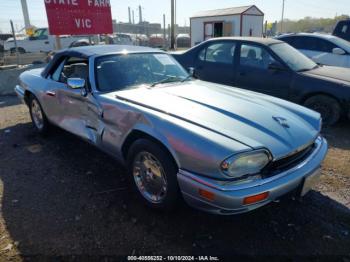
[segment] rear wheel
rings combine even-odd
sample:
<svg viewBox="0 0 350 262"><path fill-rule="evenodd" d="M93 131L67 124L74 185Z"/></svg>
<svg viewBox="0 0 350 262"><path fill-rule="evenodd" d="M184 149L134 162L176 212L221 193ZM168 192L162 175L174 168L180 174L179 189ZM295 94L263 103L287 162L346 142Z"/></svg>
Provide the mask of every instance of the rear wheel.
<svg viewBox="0 0 350 262"><path fill-rule="evenodd" d="M22 54L26 53L25 49L21 47L18 48L18 53ZM10 51L10 52L13 56L16 52L16 48L11 48Z"/></svg>
<svg viewBox="0 0 350 262"><path fill-rule="evenodd" d="M329 96L323 95L316 95L306 100L304 104L307 107L320 113L322 117L324 125L329 126L331 126L335 124L339 121L341 114L341 108L337 100Z"/></svg>
<svg viewBox="0 0 350 262"><path fill-rule="evenodd" d="M48 131L49 127L49 123L43 110L37 98L33 96L31 96L29 100L29 108L30 114L32 121L33 125L37 131L41 134L46 134Z"/></svg>
<svg viewBox="0 0 350 262"><path fill-rule="evenodd" d="M149 206L155 209L168 210L172 210L177 204L180 198L180 194L177 181L177 176L178 168L167 151L152 141L144 139L141 139L134 142L129 151L127 160L128 164L128 172L129 179L139 198Z"/></svg>

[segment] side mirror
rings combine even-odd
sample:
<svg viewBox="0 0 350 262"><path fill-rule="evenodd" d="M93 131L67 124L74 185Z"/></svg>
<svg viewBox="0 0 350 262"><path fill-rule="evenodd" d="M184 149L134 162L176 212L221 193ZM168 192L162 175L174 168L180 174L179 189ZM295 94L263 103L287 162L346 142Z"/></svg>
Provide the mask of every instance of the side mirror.
<svg viewBox="0 0 350 262"><path fill-rule="evenodd" d="M82 90L81 91L81 95L85 97L86 95L87 97L87 91L85 87L86 81L84 79L78 78L68 78L67 83L68 87L75 90L78 89Z"/></svg>
<svg viewBox="0 0 350 262"><path fill-rule="evenodd" d="M268 69L274 71L285 71L286 69L282 64L275 62L273 62L269 64Z"/></svg>
<svg viewBox="0 0 350 262"><path fill-rule="evenodd" d="M334 48L332 51L333 54L338 55L345 55L346 53L343 49L339 48Z"/></svg>
<svg viewBox="0 0 350 262"><path fill-rule="evenodd" d="M189 67L188 70L189 74L193 77L195 77L195 68L193 67Z"/></svg>
<svg viewBox="0 0 350 262"><path fill-rule="evenodd" d="M80 78L68 78L67 83L70 88L75 89L80 89L85 87L85 80Z"/></svg>

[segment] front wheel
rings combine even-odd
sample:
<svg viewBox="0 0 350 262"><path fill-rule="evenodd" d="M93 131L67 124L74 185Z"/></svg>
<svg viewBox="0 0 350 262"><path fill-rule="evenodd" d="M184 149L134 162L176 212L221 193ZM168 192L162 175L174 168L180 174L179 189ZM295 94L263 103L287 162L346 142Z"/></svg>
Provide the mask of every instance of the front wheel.
<svg viewBox="0 0 350 262"><path fill-rule="evenodd" d="M131 147L129 151L127 160L128 166L129 179L136 192L143 202L154 209L169 210L174 209L180 199L180 193L177 181L177 176L178 168L167 151L157 144L149 140L141 139L135 142Z"/></svg>
<svg viewBox="0 0 350 262"><path fill-rule="evenodd" d="M29 108L30 114L32 121L33 125L37 131L41 134L46 134L48 131L49 127L49 123L43 110L37 98L33 96L31 96L29 102Z"/></svg>
<svg viewBox="0 0 350 262"><path fill-rule="evenodd" d="M327 126L332 126L336 124L339 120L341 115L341 108L337 100L329 96L323 95L317 95L310 98L305 101L304 106L305 106L320 113L322 117L324 125Z"/></svg>

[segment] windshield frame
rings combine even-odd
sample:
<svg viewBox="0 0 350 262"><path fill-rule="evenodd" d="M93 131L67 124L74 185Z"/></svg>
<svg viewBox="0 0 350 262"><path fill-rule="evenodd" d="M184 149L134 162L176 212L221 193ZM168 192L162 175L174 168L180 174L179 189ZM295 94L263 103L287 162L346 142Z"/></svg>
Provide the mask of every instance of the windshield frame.
<svg viewBox="0 0 350 262"><path fill-rule="evenodd" d="M180 67L187 73L186 78L189 78L190 74L187 71L174 57L167 53L160 51L159 52L155 51L133 52L135 51L131 52L126 52L112 53L100 55L96 55L90 58L91 59L89 64L91 65L90 69L89 69L91 77L90 81L92 84L92 92L95 93L99 93L104 94L114 92L125 91L131 89L135 89L144 86L151 88L154 83L144 84L140 84L132 86L126 86L125 88L118 90L106 91L102 91L98 88L97 69L97 63L99 59L103 59L103 58L119 56L126 55L140 55L144 54L153 55L165 55L170 56L176 65ZM179 83L182 81L178 80L180 81L172 82L173 83Z"/></svg>
<svg viewBox="0 0 350 262"><path fill-rule="evenodd" d="M318 64L303 54L298 50L293 47L287 43L283 42L279 42L281 43L274 43L269 45L270 50L272 51L274 55L278 57L279 59L286 67L294 72L300 72L312 70L318 67ZM299 69L293 68L287 63L279 53L277 53L273 47L278 45L285 45L290 48L295 50L300 56L305 58L311 62L312 62L309 68L300 68Z"/></svg>

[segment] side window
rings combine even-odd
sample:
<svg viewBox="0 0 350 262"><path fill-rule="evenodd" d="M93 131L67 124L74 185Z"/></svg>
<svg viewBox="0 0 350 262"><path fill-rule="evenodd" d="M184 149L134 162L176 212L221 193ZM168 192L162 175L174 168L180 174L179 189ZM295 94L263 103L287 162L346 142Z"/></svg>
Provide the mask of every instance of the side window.
<svg viewBox="0 0 350 262"><path fill-rule="evenodd" d="M341 31L343 34L347 34L349 30L348 31L349 27L349 26L345 24L345 25L342 26Z"/></svg>
<svg viewBox="0 0 350 262"><path fill-rule="evenodd" d="M269 65L273 62L277 62L275 60L265 48L257 46L246 44L242 44L241 46L240 59L240 65L242 66L246 66L261 69L268 69Z"/></svg>
<svg viewBox="0 0 350 262"><path fill-rule="evenodd" d="M286 38L282 38L282 42L283 41L292 46L295 47L295 37L284 37Z"/></svg>
<svg viewBox="0 0 350 262"><path fill-rule="evenodd" d="M70 57L70 58L65 59L57 68L53 73L51 76L52 80L59 82L66 83L67 83L68 78L81 78L88 82L88 76L89 72L88 65L88 61L85 59L78 58L74 57Z"/></svg>
<svg viewBox="0 0 350 262"><path fill-rule="evenodd" d="M205 61L206 48L204 48L204 49L200 51L198 56L199 60L204 61Z"/></svg>
<svg viewBox="0 0 350 262"><path fill-rule="evenodd" d="M51 79L57 82L59 82L60 78L65 62L65 60L63 60L56 69L51 76Z"/></svg>
<svg viewBox="0 0 350 262"><path fill-rule="evenodd" d="M215 63L229 64L233 64L233 59L235 51L236 44L233 42L223 42L219 43L214 43L210 45L206 48L200 51L198 55L198 59L202 61L210 62Z"/></svg>
<svg viewBox="0 0 350 262"><path fill-rule="evenodd" d="M298 37L298 40L297 38L296 43L297 49L301 49L306 50L321 52L326 52L331 53L332 51L336 46L332 43L328 41L315 37Z"/></svg>
<svg viewBox="0 0 350 262"><path fill-rule="evenodd" d="M297 49L309 50L307 49L306 38L304 37L294 37L293 41L293 45L292 46Z"/></svg>

